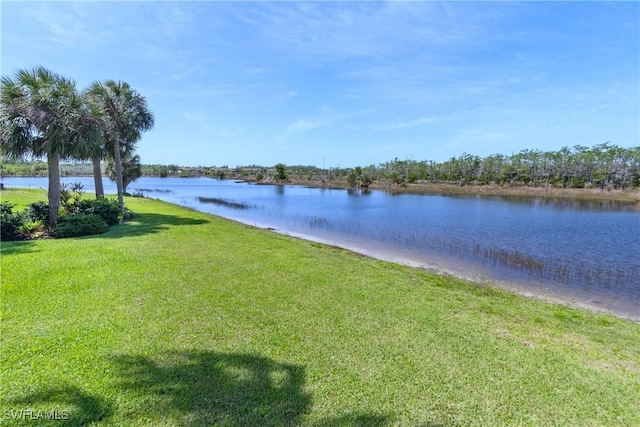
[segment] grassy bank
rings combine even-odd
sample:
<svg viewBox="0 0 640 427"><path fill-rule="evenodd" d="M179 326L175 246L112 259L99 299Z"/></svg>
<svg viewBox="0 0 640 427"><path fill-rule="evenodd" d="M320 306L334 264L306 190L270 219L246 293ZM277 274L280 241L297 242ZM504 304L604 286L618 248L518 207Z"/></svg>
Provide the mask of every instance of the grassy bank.
<svg viewBox="0 0 640 427"><path fill-rule="evenodd" d="M310 426L413 425L640 425L640 325L633 322L533 300L361 256L343 250L283 236L149 199L127 199L127 204L139 217L102 235L85 238L2 243L2 274L1 373L0 389L3 425L34 425L33 416L59 416L69 425L306 425ZM29 196L13 190L2 193L3 202Z"/></svg>
<svg viewBox="0 0 640 427"><path fill-rule="evenodd" d="M38 201L47 202L47 190L39 188L35 189L15 189L8 189L0 191L0 202L8 202L14 205L14 211L17 212L24 210L31 203Z"/></svg>

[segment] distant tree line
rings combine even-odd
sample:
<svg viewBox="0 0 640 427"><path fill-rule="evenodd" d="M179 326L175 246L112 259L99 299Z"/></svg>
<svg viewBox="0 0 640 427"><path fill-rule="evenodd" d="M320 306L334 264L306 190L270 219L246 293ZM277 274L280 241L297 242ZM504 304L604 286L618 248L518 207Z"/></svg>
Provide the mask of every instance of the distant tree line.
<svg viewBox="0 0 640 427"><path fill-rule="evenodd" d="M500 185L549 186L567 188L600 188L623 189L631 187L640 187L640 147L624 148L607 142L590 148L578 144L572 148L564 147L557 151L524 150L511 155L496 154L485 157L464 153L443 162L407 160L396 159L375 165L323 170L312 166L287 166L287 174L292 179L313 181L320 179L327 182L345 181L348 186L366 188L375 182L402 186L414 183L451 183L463 186L468 184L477 185Z"/></svg>
<svg viewBox="0 0 640 427"><path fill-rule="evenodd" d="M431 161L395 160L378 165L360 169L360 176L366 176L373 180L386 179L398 184L420 181L466 184L515 184L535 186L551 186L569 188L583 188L604 187L623 188L640 186L640 147L622 148L608 142L589 148L578 144L572 148L564 147L557 151L523 150L510 156L498 154L482 157L465 153L441 163Z"/></svg>
<svg viewBox="0 0 640 427"><path fill-rule="evenodd" d="M407 160L396 159L376 165L322 169L315 166L293 165L286 166L281 163L272 167L253 165L231 168L227 166L215 167L190 167L174 165L141 165L141 176L209 177L223 179L240 179L281 183L287 180L330 183L341 182L350 187L368 188L372 183L385 183L401 186L414 183L452 183L458 185L486 185L547 186L567 188L597 188L622 189L640 186L640 147L624 148L607 142L589 148L584 146L564 147L557 151L523 150L511 155L495 154L485 157L464 153L443 162ZM40 174L46 173L46 163L21 164L22 170L34 171ZM82 169L81 165L62 165L63 174L73 175L74 170ZM87 171L90 165L85 165L83 170ZM10 163L0 167L9 168Z"/></svg>
<svg viewBox="0 0 640 427"><path fill-rule="evenodd" d="M465 153L443 162L406 160L397 159L376 165L350 168L334 168L324 171L315 167L288 166L289 177L317 179L319 173L327 181L344 180L352 187L367 187L373 182L384 182L397 185L404 185L414 183L446 183L484 185L488 184L503 185L549 186L568 188L608 188L621 189L640 186L640 147L622 148L608 142L590 148L578 145L571 148L565 147L557 151L523 150L510 156L499 154L482 157Z"/></svg>
<svg viewBox="0 0 640 427"><path fill-rule="evenodd" d="M285 166L281 163L273 167L253 165L233 168L224 167L182 167L176 166L142 165L143 175L162 176L206 176L220 178L283 182L285 178L298 181L346 182L348 186L365 188L376 182L383 182L400 186L413 183L453 183L459 185L485 185L489 184L502 185L547 186L570 188L606 188L621 189L640 186L640 147L625 148L606 142L589 148L585 146L564 147L557 151L523 150L511 155L495 154L485 157L464 153L443 162L407 160L396 159L376 165L323 169L314 166L294 165Z"/></svg>

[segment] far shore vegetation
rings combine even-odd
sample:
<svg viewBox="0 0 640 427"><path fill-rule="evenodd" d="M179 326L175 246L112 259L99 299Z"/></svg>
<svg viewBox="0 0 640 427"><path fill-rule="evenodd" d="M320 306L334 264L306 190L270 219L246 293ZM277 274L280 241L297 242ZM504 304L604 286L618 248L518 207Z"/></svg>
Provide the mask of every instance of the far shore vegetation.
<svg viewBox="0 0 640 427"><path fill-rule="evenodd" d="M0 395L2 399L2 425L13 426L37 425L102 426L396 426L579 425L640 426L640 324L629 320L533 299L408 267L369 258L338 248L289 237L156 200L124 196L135 216L99 235L75 238L1 242ZM2 191L2 201L22 208L47 199L41 190L9 189Z"/></svg>
<svg viewBox="0 0 640 427"><path fill-rule="evenodd" d="M564 147L558 151L546 152L535 150L525 150L509 156L498 154L483 158L465 153L444 162L405 160L396 159L377 165L322 169L314 166L301 166L278 164L274 166L191 166L138 164L128 169L133 170L129 183L140 176L163 177L206 177L241 180L267 184L293 184L319 187L373 189L407 193L491 195L604 200L615 200L632 203L640 203L640 147L622 148L607 142L590 148L578 145L572 148ZM47 164L43 161L0 158L0 173L4 176L47 176ZM61 176L89 176L93 174L93 165L88 162L61 163ZM113 170L103 163L108 176L114 178Z"/></svg>

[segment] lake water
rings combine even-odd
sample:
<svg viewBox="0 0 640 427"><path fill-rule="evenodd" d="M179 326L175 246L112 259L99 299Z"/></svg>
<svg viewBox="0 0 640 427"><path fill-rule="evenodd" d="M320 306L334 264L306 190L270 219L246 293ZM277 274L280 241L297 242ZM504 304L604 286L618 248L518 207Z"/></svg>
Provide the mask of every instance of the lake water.
<svg viewBox="0 0 640 427"><path fill-rule="evenodd" d="M272 228L279 232L337 245L380 258L465 277L481 283L490 283L526 294L567 301L577 305L618 312L640 320L640 212L621 203L556 201L537 199L509 199L490 197L390 194L386 192L261 185L203 178L139 178L127 190L260 227ZM47 188L47 178L6 178L2 180L7 187ZM93 178L63 178L63 182L84 182L86 192L93 192ZM115 193L115 186L105 178L105 193Z"/></svg>

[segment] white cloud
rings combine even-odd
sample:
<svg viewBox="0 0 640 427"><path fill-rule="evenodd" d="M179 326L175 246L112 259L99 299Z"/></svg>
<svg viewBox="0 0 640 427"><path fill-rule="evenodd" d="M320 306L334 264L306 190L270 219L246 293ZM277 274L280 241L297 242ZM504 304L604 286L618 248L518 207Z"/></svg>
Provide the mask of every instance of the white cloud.
<svg viewBox="0 0 640 427"><path fill-rule="evenodd" d="M216 124L214 120L210 116L210 114L203 110L188 110L182 112L182 116L186 121L194 124L199 129L206 134L213 137L227 139L232 138L237 135L237 131L231 130L226 127Z"/></svg>
<svg viewBox="0 0 640 427"><path fill-rule="evenodd" d="M445 126L441 118L433 116L426 116L428 117L423 117L412 120L402 120L371 125L370 128L373 130L377 130L381 131L388 130L393 130L409 128L425 125L441 126Z"/></svg>
<svg viewBox="0 0 640 427"><path fill-rule="evenodd" d="M160 24L157 26L153 25L155 31L160 30L166 36L175 39L182 35L183 33L188 32L192 29L194 10L196 6L192 4L161 2L155 2L151 9L156 20Z"/></svg>
<svg viewBox="0 0 640 427"><path fill-rule="evenodd" d="M274 141L277 147L281 148L293 140L296 140L300 134L329 125L334 120L326 117L317 117L315 118L299 118L289 124L279 133L274 137Z"/></svg>
<svg viewBox="0 0 640 427"><path fill-rule="evenodd" d="M482 43L486 36L484 28L476 24L478 20L487 18L488 14L476 5L455 5L432 2L286 2L282 3L258 3L242 19L257 30L265 43L289 56L295 54L297 58L316 61L335 60L352 57L382 57L409 52L418 52L427 48L459 45L465 43Z"/></svg>
<svg viewBox="0 0 640 427"><path fill-rule="evenodd" d="M334 129L341 123L345 121L368 113L368 110L342 112L326 105L315 107L315 116L299 117L291 123L287 124L283 130L274 137L274 140L278 146L282 146L291 141L297 140L300 134L323 128L329 128Z"/></svg>
<svg viewBox="0 0 640 427"><path fill-rule="evenodd" d="M313 129L321 127L327 124L327 121L319 120L315 120L299 119L287 126L283 134L288 136L296 134Z"/></svg>
<svg viewBox="0 0 640 427"><path fill-rule="evenodd" d="M91 45L101 45L113 36L112 32L102 30L92 17L92 11L95 7L90 3L78 2L56 3L30 3L26 12L34 18L36 24L44 33L44 37L57 44L69 47L85 47Z"/></svg>
<svg viewBox="0 0 640 427"><path fill-rule="evenodd" d="M265 67L255 66L249 66L244 69L244 72L248 75L261 75L266 73L270 71L269 69Z"/></svg>

